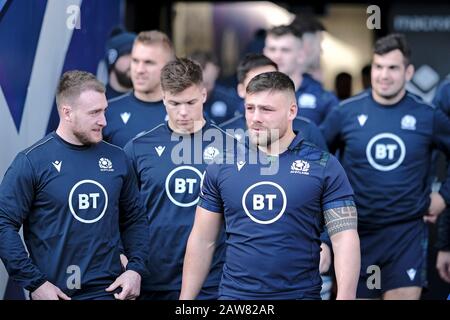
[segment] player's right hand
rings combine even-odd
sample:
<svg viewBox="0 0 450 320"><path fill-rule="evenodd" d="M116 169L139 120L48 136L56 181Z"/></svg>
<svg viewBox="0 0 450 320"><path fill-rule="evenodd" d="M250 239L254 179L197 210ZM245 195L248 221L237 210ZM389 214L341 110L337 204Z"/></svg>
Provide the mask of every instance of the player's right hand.
<svg viewBox="0 0 450 320"><path fill-rule="evenodd" d="M331 255L331 251L329 247L326 243L322 243L321 246L320 259L319 270L320 274L324 274L324 273L328 272L329 269L331 265L332 259Z"/></svg>
<svg viewBox="0 0 450 320"><path fill-rule="evenodd" d="M438 216L446 209L446 205L445 201L441 195L437 192L432 192L430 195L430 199L431 199L427 214L423 218L425 222L434 223L436 223Z"/></svg>
<svg viewBox="0 0 450 320"><path fill-rule="evenodd" d="M48 281L44 283L34 291L31 294L31 299L34 300L70 300L72 299L59 289L59 288Z"/></svg>
<svg viewBox="0 0 450 320"><path fill-rule="evenodd" d="M450 283L450 251L439 251L437 257L436 267L438 271L440 276L445 282Z"/></svg>

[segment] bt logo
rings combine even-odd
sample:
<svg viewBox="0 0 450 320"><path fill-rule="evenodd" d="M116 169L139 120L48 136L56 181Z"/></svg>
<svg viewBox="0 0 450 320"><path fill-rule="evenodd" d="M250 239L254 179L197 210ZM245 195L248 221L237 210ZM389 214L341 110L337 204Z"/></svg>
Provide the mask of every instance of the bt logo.
<svg viewBox="0 0 450 320"><path fill-rule="evenodd" d="M107 209L108 203L108 195L104 187L96 181L92 180L82 180L75 184L70 191L68 202L70 211L74 217L74 218L83 223L94 223L100 220L104 215Z"/></svg>
<svg viewBox="0 0 450 320"><path fill-rule="evenodd" d="M184 193L187 191L189 194L193 194L194 192L194 188L195 184L199 181L197 179L193 179L187 178L186 179L182 178L175 178L175 193L179 194L180 193ZM187 188L186 186L187 184Z"/></svg>
<svg viewBox="0 0 450 320"><path fill-rule="evenodd" d="M99 198L100 194L98 193L91 193L87 194L79 194L78 197L79 209L89 209L90 207L91 202L90 199L92 199L92 205L93 209L97 209L97 199Z"/></svg>
<svg viewBox="0 0 450 320"><path fill-rule="evenodd" d="M263 181L254 184L247 188L242 197L242 207L249 218L253 221L259 224L270 224L276 222L284 213L286 208L287 202L286 194L282 187L273 182L267 181Z"/></svg>
<svg viewBox="0 0 450 320"><path fill-rule="evenodd" d="M366 156L371 166L376 169L380 171L390 171L395 169L401 165L405 157L406 153L406 148L404 143L402 139L396 135L389 133L381 133L371 138L366 148Z"/></svg>
<svg viewBox="0 0 450 320"><path fill-rule="evenodd" d="M253 210L261 210L265 209L266 199L267 201L267 209L269 210L273 210L273 200L277 198L277 194L268 194L264 195L258 194L254 194L253 197Z"/></svg>
<svg viewBox="0 0 450 320"><path fill-rule="evenodd" d="M199 199L199 195L200 186L203 176L201 172L194 167L185 165L176 168L171 171L168 175L165 182L165 186L166 194L173 204L182 207L189 207L197 204Z"/></svg>

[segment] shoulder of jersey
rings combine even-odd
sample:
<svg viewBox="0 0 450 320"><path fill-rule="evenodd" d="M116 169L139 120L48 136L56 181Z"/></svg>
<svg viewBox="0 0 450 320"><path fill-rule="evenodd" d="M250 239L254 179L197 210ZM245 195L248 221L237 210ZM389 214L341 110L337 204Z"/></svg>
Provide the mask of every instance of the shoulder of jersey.
<svg viewBox="0 0 450 320"><path fill-rule="evenodd" d="M162 123L147 131L144 131L138 134L130 141L135 142L140 139L144 137L147 137L155 135L160 136L162 131L166 128L166 123Z"/></svg>
<svg viewBox="0 0 450 320"><path fill-rule="evenodd" d="M295 120L301 123L313 124L311 120L305 117L301 116L297 116L294 120Z"/></svg>
<svg viewBox="0 0 450 320"><path fill-rule="evenodd" d="M424 107L427 108L435 109L435 106L432 104L428 103L425 101L419 96L407 91L406 93L407 97L408 98L415 102L416 104Z"/></svg>
<svg viewBox="0 0 450 320"><path fill-rule="evenodd" d="M227 127L228 126L245 117L242 114L238 114L232 118L219 124L219 128Z"/></svg>
<svg viewBox="0 0 450 320"><path fill-rule="evenodd" d="M307 93L315 95L317 99L320 99L320 101L324 102L328 100L337 99L334 94L330 91L326 90L321 83L308 74L307 76L307 84L305 88L306 90L307 91L303 93Z"/></svg>
<svg viewBox="0 0 450 320"><path fill-rule="evenodd" d="M39 152L41 151L43 147L48 146L48 144L53 142L54 140L54 136L53 138L52 134L48 134L43 138L39 140L29 147L21 151L23 153L28 156L30 154L35 152Z"/></svg>
<svg viewBox="0 0 450 320"><path fill-rule="evenodd" d="M222 86L224 85L217 84L214 89L214 92L218 94L223 95L227 97L235 97L235 95L233 89L228 87Z"/></svg>
<svg viewBox="0 0 450 320"><path fill-rule="evenodd" d="M440 85L438 86L438 90L450 90L450 76L448 76L448 77L444 79Z"/></svg>
<svg viewBox="0 0 450 320"><path fill-rule="evenodd" d="M130 98L132 94L132 92L128 92L124 94L117 97L113 98L109 100L108 101L108 110L113 104L116 108L116 106L123 104L122 103Z"/></svg>
<svg viewBox="0 0 450 320"><path fill-rule="evenodd" d="M311 76L310 74L306 73L302 75L305 80L306 78L308 82L307 82L309 86L320 87L322 87L322 84Z"/></svg>
<svg viewBox="0 0 450 320"><path fill-rule="evenodd" d="M304 140L301 145L301 149L300 147L295 149L299 154L302 158L302 159L311 161L316 162L321 166L325 166L332 155L328 152L321 149L318 146L311 142L307 141Z"/></svg>
<svg viewBox="0 0 450 320"><path fill-rule="evenodd" d="M236 141L238 141L234 136L228 133L227 132L217 125L211 122L210 121L210 126L211 128L219 130L222 134L231 138Z"/></svg>
<svg viewBox="0 0 450 320"><path fill-rule="evenodd" d="M323 84L312 77L311 75L307 74L306 73L307 84L307 88L312 91L315 92L320 93L323 95L332 95L332 93L324 88Z"/></svg>
<svg viewBox="0 0 450 320"><path fill-rule="evenodd" d="M104 148L109 149L109 151L123 153L123 148L116 145L110 143L104 140L103 140L99 143L101 144L100 146Z"/></svg>
<svg viewBox="0 0 450 320"><path fill-rule="evenodd" d="M370 97L370 90L365 90L354 96L344 100L339 103L338 107L341 108L349 108L353 106L355 106L359 107L359 102L360 104L362 100L367 99Z"/></svg>

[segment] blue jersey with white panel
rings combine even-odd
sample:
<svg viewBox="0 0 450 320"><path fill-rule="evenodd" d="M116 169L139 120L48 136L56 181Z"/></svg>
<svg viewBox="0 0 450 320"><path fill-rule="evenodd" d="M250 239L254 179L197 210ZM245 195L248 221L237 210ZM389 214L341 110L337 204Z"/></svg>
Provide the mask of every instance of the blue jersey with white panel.
<svg viewBox="0 0 450 320"><path fill-rule="evenodd" d="M409 92L395 105L381 105L374 100L369 89L352 98L346 100L333 110L322 124L321 128L331 150L339 150L341 162L355 191L355 199L358 210L358 226L366 228L378 228L388 224L418 219L425 214L430 203L430 191L429 177L433 148L441 149L448 157L450 153L450 120L440 111ZM446 179L439 191L449 205L450 203L449 184L450 180Z"/></svg>
<svg viewBox="0 0 450 320"><path fill-rule="evenodd" d="M314 79L308 74L303 74L303 79L299 88L297 89L296 94L298 108L298 115L309 119L319 126L322 122L333 107L339 104L338 98L332 93L324 89L321 83Z"/></svg>
<svg viewBox="0 0 450 320"><path fill-rule="evenodd" d="M149 235L150 253L148 261L149 278L143 279L143 289L149 291L164 291L181 290L183 263L187 241L194 221L196 205L199 199L200 183L207 164L223 153L224 148L233 144L236 140L231 136L227 135L215 125L207 122L200 132L189 135L180 135L173 132L166 122L143 134L133 139L125 146L125 150L132 163L137 175L140 188L140 192L150 223L148 235ZM217 287L221 277L224 254L224 243L221 243L216 251L210 273L203 287Z"/></svg>
<svg viewBox="0 0 450 320"><path fill-rule="evenodd" d="M303 136L306 140L315 144L323 150L328 151L327 145L320 129L310 120L306 118L302 117L296 117L293 121L293 130L301 132ZM244 115L239 115L219 125L219 127L226 131L226 130L230 130L229 134L233 134L240 142L243 136L242 133L247 130L246 120ZM239 131L235 130L238 129Z"/></svg>
<svg viewBox="0 0 450 320"><path fill-rule="evenodd" d="M436 92L435 96L433 100L433 104L437 107L441 109L446 115L450 116L450 79L448 78L442 82L439 86Z"/></svg>
<svg viewBox="0 0 450 320"><path fill-rule="evenodd" d="M121 147L124 147L126 143L140 133L150 130L162 122L166 120L167 115L165 107L162 101L154 102L147 102L140 100L135 96L133 91L108 101L109 106L106 111L106 116L107 124L103 131L104 140Z"/></svg>
<svg viewBox="0 0 450 320"><path fill-rule="evenodd" d="M67 143L53 132L32 146L18 154L6 173L0 187L0 256L10 275L17 283L31 291L37 289L44 281L48 280L74 299L92 299L112 294L104 291L123 272L119 256L121 239L129 261L127 269L136 271L143 276L146 270L145 261L148 255L147 234L148 225L140 199L135 175L125 154L119 147L103 142L90 146L78 146ZM18 232L23 223L23 236L30 255L26 252Z"/></svg>
<svg viewBox="0 0 450 320"><path fill-rule="evenodd" d="M212 164L207 167L200 198L199 206L207 210L224 215L227 251L219 294L237 299L296 299L312 297L320 297L321 283L319 272L320 244L320 234L323 229L323 212L328 209L353 205L353 193L344 171L335 157L314 145L306 142L299 133L285 152L276 157L267 156L262 153L257 153L247 146L238 149L232 161L225 159L224 164Z"/></svg>
<svg viewBox="0 0 450 320"><path fill-rule="evenodd" d="M241 113L240 109L242 105L242 100L230 89L216 84L212 91L208 96L206 101L203 107L205 113L210 120L217 124L219 124L228 120Z"/></svg>

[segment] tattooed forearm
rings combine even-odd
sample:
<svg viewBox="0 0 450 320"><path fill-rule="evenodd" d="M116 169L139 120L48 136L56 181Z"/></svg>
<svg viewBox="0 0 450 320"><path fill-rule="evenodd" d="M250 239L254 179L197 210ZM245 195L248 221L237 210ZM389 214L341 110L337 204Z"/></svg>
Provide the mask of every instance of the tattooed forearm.
<svg viewBox="0 0 450 320"><path fill-rule="evenodd" d="M324 212L326 226L328 233L330 237L339 232L350 229L357 229L357 214L356 207L352 206L345 206L347 207L342 207L330 209Z"/></svg>

